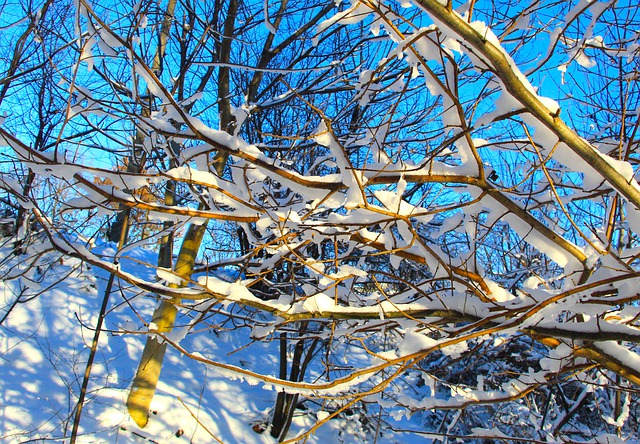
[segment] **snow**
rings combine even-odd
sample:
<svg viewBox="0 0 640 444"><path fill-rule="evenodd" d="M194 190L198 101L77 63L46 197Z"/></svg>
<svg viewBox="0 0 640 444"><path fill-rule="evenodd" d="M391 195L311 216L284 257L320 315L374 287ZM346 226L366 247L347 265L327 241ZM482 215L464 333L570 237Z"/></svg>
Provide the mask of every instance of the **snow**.
<svg viewBox="0 0 640 444"><path fill-rule="evenodd" d="M268 2L269 1L265 0L263 2L264 18L264 22L265 26L268 30L270 33L275 35L277 31L273 25L271 23L269 19L269 7Z"/></svg>
<svg viewBox="0 0 640 444"><path fill-rule="evenodd" d="M314 46L318 44L318 36L326 29L335 24L353 24L358 23L366 18L372 11L369 6L359 0L351 0L351 6L347 9L334 15L334 16L327 19L319 23L316 28L316 37L314 37L313 42Z"/></svg>
<svg viewBox="0 0 640 444"><path fill-rule="evenodd" d="M251 428L254 422L263 420L275 400L274 393L238 380L232 383L224 377L215 375L205 366L189 360L169 350L159 385L151 406L152 416L148 426L141 430L128 418L124 405L127 389L141 351L140 336L112 335L105 332L101 335L100 352L94 365L90 397L83 414L78 442L135 442L136 436L168 442L181 442L177 435L183 435L194 442L211 442L212 434L224 442L273 443L268 434L257 435ZM4 442L17 443L29 439L60 440L65 432L60 426L60 415L68 415L67 407L76 405L78 375L83 372L88 350L84 339L93 334L86 329L96 323L94 318L84 318L89 313L96 313L105 283L102 273L90 280L99 284L97 289L85 286L87 277L68 277L61 288L43 294L29 303L18 305L0 330L0 353L3 378L0 382L3 404L3 412L0 433ZM190 347L224 355L240 345L223 334L214 344L197 337L185 342ZM115 324L125 324L132 330L128 312L114 293L112 307L105 326L112 329ZM252 352L236 354L234 359L252 362L259 367L270 367L269 361L256 360ZM137 299L141 316L148 317L153 309L153 301L147 299L144 310ZM6 298L10 283L0 285ZM185 329L174 329L174 334L183 336L183 342ZM82 327L76 315L87 325ZM202 392L216 396L200 396ZM167 334L170 340L178 339Z"/></svg>
<svg viewBox="0 0 640 444"><path fill-rule="evenodd" d="M572 255L567 252L555 243L550 241L527 224L512 213L503 216L503 218L516 233L524 240L546 255L552 260L565 269L565 273L568 274L581 267L580 262Z"/></svg>
<svg viewBox="0 0 640 444"><path fill-rule="evenodd" d="M334 299L324 294L320 293L308 298L302 304L303 309L312 313L321 313L330 310L336 306Z"/></svg>
<svg viewBox="0 0 640 444"><path fill-rule="evenodd" d="M624 402L619 416L615 419L607 415L603 416L606 422L611 425L617 428L622 428L629 417L630 411L630 396L624 396Z"/></svg>
<svg viewBox="0 0 640 444"><path fill-rule="evenodd" d="M185 281L172 270L159 267L156 272L159 279L164 280L167 284L183 285Z"/></svg>
<svg viewBox="0 0 640 444"><path fill-rule="evenodd" d="M164 89L160 83L154 78L155 76L150 72L149 72L147 67L140 64L139 62L134 65L134 72L139 75L144 81L150 93L159 98L166 104L171 103L172 99L166 94Z"/></svg>
<svg viewBox="0 0 640 444"><path fill-rule="evenodd" d="M596 436L595 442L598 444L625 444L629 442L629 441L622 438L616 435L612 434L604 434L597 437Z"/></svg>
<svg viewBox="0 0 640 444"><path fill-rule="evenodd" d="M296 142L323 153L308 171L332 171L324 175L300 174L293 160L240 138L242 123L263 105L284 104L302 89L295 88L254 107L234 93L235 134L219 131L206 110L190 116L184 109L193 102L206 108L207 93L198 93L178 105L170 91L134 54L113 31L95 28L85 7L78 2L78 22L88 27L79 52L87 71L76 71L91 78L96 44L106 59L122 56L133 74L162 102L156 111L136 120L149 134L144 146L149 154L175 156L165 138L192 144L173 159L180 166L158 172L122 174L87 166L78 157L35 152L3 131L0 140L15 149L12 155L44 179L59 179L68 189L61 216L75 216L70 210L98 207L101 215L111 210L114 200L143 207L133 191L174 181L191 185L185 199L204 197L215 211L195 211L193 203L167 207L155 202L145 205L154 222L203 223L209 218L223 220L210 233L231 246L236 219L265 256L234 257L234 246L226 248L219 263L207 262L189 282L157 264L144 241L116 252L72 231L55 231L65 218L24 202L53 237L34 247L30 254L47 256L50 242L70 257L51 259L53 273L39 278L35 259L15 260L5 247L0 265L7 280L0 283L5 306L25 291L33 300L15 305L0 330L2 414L0 437L15 442L65 439L107 276L112 272L118 283L111 300L90 387L91 396L82 424L83 442L131 442L136 434L149 440L207 442L274 442L268 433L255 433L254 426L266 424L279 390L311 397L297 413L290 437L324 423L307 442L372 441L370 412L360 421L339 410L349 400L359 403L353 411L380 411L380 423L397 425L374 438L382 443L402 441L404 427L417 427L410 441L440 439L429 419L452 435L465 407L482 422L489 417L482 404L495 404L511 414L542 397L553 403L551 392L514 400L540 384L573 384L575 379L559 380L555 372L583 371L575 354L584 338L630 369L640 371L640 356L630 344L639 336L635 269L639 248L609 247L636 241L625 229L640 233L640 209L623 201L625 217L607 241L599 208L584 210L594 218L572 231L545 209L556 203L540 174L537 156L554 158L576 177L576 185L559 199L566 204L594 203L593 193L608 200L600 175L529 112L488 69L491 64L441 22L425 27L404 22L383 4L355 1L315 27L315 46L330 26L348 34L362 24L366 36L359 44L379 43L359 72L351 71L342 90L350 105L367 108L388 93L400 104L383 123L378 116L351 135L339 119L332 130L335 107L316 102L315 91L307 90L319 126L307 128ZM168 354L149 426L140 431L129 419L123 403L145 339L151 335L168 344ZM494 147L495 119L514 110L513 121L525 125L534 141L510 139L515 154L528 158L524 173L533 166L531 194L518 194L526 188L483 179L478 168L487 165L486 172L510 173L491 162L512 148ZM292 332L290 349L317 340L326 345L301 385L279 378L279 334ZM596 66L582 46L605 49L604 37L592 36L597 17L613 4L581 0L563 19L570 24L588 8L593 17L580 41L564 40L570 60L554 60L566 73L572 60L585 67ZM487 23L469 20L461 5L455 14L502 54L524 88L552 114L560 114L560 103L542 94L523 73ZM433 139L403 140L404 122L392 114L420 108L434 99L436 117L424 125L426 135L432 125L441 125ZM70 120L106 114L80 80L68 91L80 99L70 102ZM557 331L560 344L551 349L532 341L492 367L499 348L507 349L524 333L538 339L537 331ZM160 333L150 314L162 298L179 302L178 324L170 332ZM520 237L506 251L504 264L483 263L499 230L507 225ZM257 35L276 35L267 0L258 5ZM607 155L604 147L597 153L635 187L633 164ZM213 152L229 154L229 174L215 174L208 161ZM602 418L612 426L624 426L634 418L628 402L616 418L605 412ZM464 431L498 439L510 439L489 423ZM309 70L332 70L338 82L351 61L341 60ZM2 187L20 198L24 184L3 174ZM273 269L282 264L296 273L288 288ZM303 256L308 244L330 251L320 260ZM591 382L574 402L609 385ZM472 95L485 86L492 104L474 101ZM484 86L465 77L475 70L490 79ZM256 283L273 284L275 297L262 296ZM422 184L445 197L412 194ZM551 56L562 30L550 31ZM303 340L295 335L300 325L311 326ZM264 71L285 76L295 70L270 68ZM467 365L473 368L448 379L449 373ZM575 231L588 230L593 248ZM255 71L256 67L225 64L228 68ZM517 27L526 27L534 16L525 15ZM618 57L633 57L631 44ZM453 141L434 151L441 138ZM535 408L527 410L530 422L536 419ZM568 242L554 242L550 230ZM448 421L440 409L454 409ZM409 0L400 2L402 9L414 6ZM379 258L375 273L366 269ZM478 369L486 353L494 355ZM517 207L495 197L497 192Z"/></svg>
<svg viewBox="0 0 640 444"><path fill-rule="evenodd" d="M632 351L615 341L603 341L595 343L595 348L605 351L607 355L613 357L616 361L637 372L640 372L640 355Z"/></svg>
<svg viewBox="0 0 640 444"><path fill-rule="evenodd" d="M362 188L366 181L363 174L359 173L357 169L352 166L350 161L347 156L344 149L336 139L326 122L322 120L317 129L314 135L314 140L320 145L325 146L330 148L340 172L341 181L346 187L346 192L344 206L347 209L353 209L364 205L364 193Z"/></svg>
<svg viewBox="0 0 640 444"><path fill-rule="evenodd" d="M471 430L474 435L481 436L484 438L496 438L509 439L509 436L505 434L498 429L494 428L489 429L476 427Z"/></svg>
<svg viewBox="0 0 640 444"><path fill-rule="evenodd" d="M256 326L244 336L221 330L208 334L191 334L182 317L172 332L163 335L172 345L169 349L157 393L151 405L152 415L148 426L141 430L130 420L124 408L124 398L142 347L141 334L120 334L141 331L141 319L149 319L156 299L137 296L126 303L114 292L106 322L106 327L119 333L101 335L100 352L93 371L92 394L81 423L81 442L131 442L136 434L165 442L180 442L179 433L195 442L211 442L212 435L224 442L273 443L268 433L256 434L253 426L267 419L277 392L283 388L306 396L339 397L376 378L378 369L411 355L438 348L446 358L457 359L469 350L465 342L455 342L432 338L428 330L419 330L410 319L398 320L407 329L397 344L368 358L372 362L358 374L351 374L328 383L321 380L295 388L273 376L277 368L277 341L254 342L248 349L245 341L269 338L278 322ZM3 359L3 379L0 383L4 404L4 424L0 430L1 436L13 435L7 442L20 442L26 439L62 437L63 430L56 428L58 423L46 410L59 411L75 401L75 392L67 389L77 383L77 374L82 372L87 353L86 342L90 326L95 325L95 316L86 315L96 313L104 289L106 273L88 271L68 277L62 285L15 309L0 331L0 355ZM415 400L405 392L393 396L403 404L420 410L442 405L451 409L472 402L491 402L515 394L540 380L540 374L527 374L495 391L452 386L449 400L434 395ZM211 276L199 278L199 283L238 301L252 297L241 282L226 282ZM290 311L337 312L355 309L337 306L332 297L319 293L305 299ZM335 442L339 430L354 428L354 423L337 416L322 426L309 442ZM332 416L331 410L319 407L295 417L291 437ZM573 350L561 345L540 363L549 371L559 370L563 359L570 362ZM616 343L598 343L618 359L636 366L640 358ZM379 306L361 308L376 313L379 308L387 312L417 308L419 304L399 304L386 301ZM406 426L411 421L410 412L391 402L395 418ZM465 298L445 297L432 305L463 307ZM485 436L501 437L499 429L487 427L474 431ZM131 250L138 261L124 262L129 265L150 262L140 250ZM400 436L387 431L378 442L391 443ZM435 393L438 381L426 376L431 395ZM343 273L361 274L362 270L344 264ZM339 327L349 334L355 334L358 323ZM170 271L160 269L155 273L165 280ZM133 302L138 311L134 313L128 309ZM76 260L60 267L73 267ZM437 318L422 321L437 324ZM13 283L2 283L1 291ZM347 362L352 363L355 356L351 353ZM380 398L380 407L388 401Z"/></svg>
<svg viewBox="0 0 640 444"><path fill-rule="evenodd" d="M491 292L490 297L493 300L499 302L506 302L515 299L515 296L501 286L494 282L488 279L485 279L485 282Z"/></svg>
<svg viewBox="0 0 640 444"><path fill-rule="evenodd" d="M540 362L542 369L551 372L556 372L560 370L572 357L573 352L571 348L564 344L560 344L560 345L551 351L548 358L543 358Z"/></svg>
<svg viewBox="0 0 640 444"><path fill-rule="evenodd" d="M425 334L413 331L405 332L404 338L398 346L397 352L399 356L407 356L436 346L438 342Z"/></svg>

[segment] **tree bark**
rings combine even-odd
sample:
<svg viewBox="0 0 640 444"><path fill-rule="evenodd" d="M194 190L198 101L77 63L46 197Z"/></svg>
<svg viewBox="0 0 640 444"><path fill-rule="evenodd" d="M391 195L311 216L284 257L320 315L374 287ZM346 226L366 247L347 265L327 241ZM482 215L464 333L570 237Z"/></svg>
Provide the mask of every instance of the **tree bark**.
<svg viewBox="0 0 640 444"><path fill-rule="evenodd" d="M148 336L145 346L127 401L127 407L132 418L140 428L144 427L148 423L149 408L159 380L167 344L159 336ZM187 284L193 272L197 254L205 234L207 225L203 224L191 224L188 228L181 247L174 270L176 274L182 278L182 286ZM229 67L221 67L218 78L218 91L220 111L220 128L232 134L234 133L233 120L229 96ZM153 321L156 325L158 334L170 332L173 328L177 315L176 305L180 300L175 298L170 300L161 300L153 315ZM235 27L235 21L239 4L239 0L231 0L229 6L225 22L223 40L219 57L221 62L228 62L230 58L232 39ZM213 164L218 175L223 175L228 155L219 152L214 159ZM203 203L199 205L199 209L204 209ZM171 287L178 288L174 283Z"/></svg>

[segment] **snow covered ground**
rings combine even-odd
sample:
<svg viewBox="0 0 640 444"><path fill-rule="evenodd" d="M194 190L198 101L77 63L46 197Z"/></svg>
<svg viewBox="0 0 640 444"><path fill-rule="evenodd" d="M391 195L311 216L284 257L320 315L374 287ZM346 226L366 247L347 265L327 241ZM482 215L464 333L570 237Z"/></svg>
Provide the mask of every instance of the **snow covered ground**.
<svg viewBox="0 0 640 444"><path fill-rule="evenodd" d="M256 433L264 426L275 403L276 393L262 384L253 384L221 374L218 370L187 358L174 349L168 348L158 389L151 406L152 413L148 425L140 430L126 412L125 401L144 343L145 335L133 333L146 331L143 321L150 319L155 303L152 298L142 295L136 296L135 303L125 301L131 294L114 287L91 374L91 380L80 424L79 442L127 443L131 442L258 443L274 442L268 432ZM23 290L23 301L5 313L20 291L17 280L0 282L3 322L0 330L0 441L11 443L68 441L81 385L107 278L104 271L89 269L72 259L62 260L52 254L53 264L44 276L37 275L46 271L11 262L14 272L26 272L20 282L28 282L30 288ZM273 375L277 374L277 342L255 343L248 347L250 330L220 328L217 332L209 331L186 336L180 344L190 351L237 366ZM328 420L306 442L361 442L369 436L358 420L345 418ZM308 403L308 410L298 410L289 434L292 438L313 426L318 419L328 416L319 405ZM385 432L376 441L382 443L401 442L401 434ZM130 254L142 260L146 252L140 251ZM431 442L414 435L410 442ZM135 305L137 313L133 312L129 304ZM28 301L25 295L37 295Z"/></svg>
<svg viewBox="0 0 640 444"><path fill-rule="evenodd" d="M608 380L604 374L585 390L568 379L561 389L545 387L530 396L457 408L472 399L508 398L510 387L548 359L545 348L525 337L504 343L499 337L471 346L482 353L465 353L467 348L431 354L418 368L408 369L387 384L384 371L361 383L357 381L346 383L344 389L363 392L379 383L385 392L372 394L331 418L333 412L353 397L302 397L287 437L292 442L323 443L351 443L516 442L519 436L538 442L567 442L551 434L575 406L579 413L570 415L565 427L567 435L584 437L574 442L603 443L640 442L638 432L632 430L639 409L628 395L624 396L623 411L614 419L612 392L607 391ZM19 258L8 256L10 241L0 248L0 337L0 443L69 442L79 395L107 282L108 272L33 245ZM88 443L275 443L267 429L278 395L273 385L199 362L169 345L148 424L141 430L128 415L125 403L143 348L156 299L126 283L116 282L111 293L80 423L77 442ZM201 323L185 316L184 309L171 336L185 352L256 374L277 377L279 373L279 341L251 339L256 334L254 313L204 302L210 310ZM152 283L157 278L153 265L155 253L141 248L128 250L119 263L123 269ZM381 339L388 353L409 353L428 338L406 330L400 339L392 335L369 335L369 348ZM376 360L360 346L344 344L333 347L332 366L369 366ZM327 369L324 351L313 358L304 382L327 382L323 373ZM114 254L112 247L103 244L93 251L106 259ZM619 421L626 441L610 433ZM194 327L182 338L181 328L187 320ZM401 405L413 405L413 413ZM230 310L214 315L215 310Z"/></svg>

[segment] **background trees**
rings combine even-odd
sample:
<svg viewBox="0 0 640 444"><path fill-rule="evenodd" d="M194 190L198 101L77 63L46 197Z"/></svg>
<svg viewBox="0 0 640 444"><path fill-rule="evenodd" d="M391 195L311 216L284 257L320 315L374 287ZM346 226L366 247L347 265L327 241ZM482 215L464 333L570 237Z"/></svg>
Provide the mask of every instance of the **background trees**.
<svg viewBox="0 0 640 444"><path fill-rule="evenodd" d="M2 107L8 112L0 132L3 149L2 195L13 251L6 254L5 281L25 290L6 302L5 320L18 302L37 296L24 282L42 279L41 264L47 250L109 273L104 306L125 306L148 335L127 404L135 423L144 428L166 348L227 373L267 384L274 392L272 413L254 428L284 442L339 417L359 424L360 439L375 440L382 429L409 427L391 414L400 409L421 418L410 432L434 437L492 436L494 426L511 439L590 439L607 433L624 437L637 431L637 412L631 410L638 382L637 236L640 193L635 177L638 121L638 6L628 3L471 2L463 4L435 1L326 3L311 7L305 2L147 2L92 5L82 0L73 6L52 2L24 8L3 26L3 39L17 42L3 60ZM227 330L258 348L271 343L271 365L238 365L192 346ZM295 411L302 406L317 415L315 425L288 434ZM62 26L52 26L53 10L67 13ZM159 301L151 315L148 299Z"/></svg>

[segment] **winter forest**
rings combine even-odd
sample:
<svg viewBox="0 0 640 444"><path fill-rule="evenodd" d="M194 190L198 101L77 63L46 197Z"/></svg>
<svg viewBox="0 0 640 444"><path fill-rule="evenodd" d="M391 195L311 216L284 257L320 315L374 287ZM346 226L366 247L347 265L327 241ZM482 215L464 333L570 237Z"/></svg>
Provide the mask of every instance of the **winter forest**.
<svg viewBox="0 0 640 444"><path fill-rule="evenodd" d="M467 0L4 0L0 2L0 442L131 443L640 443L640 44L640 5L634 0Z"/></svg>

